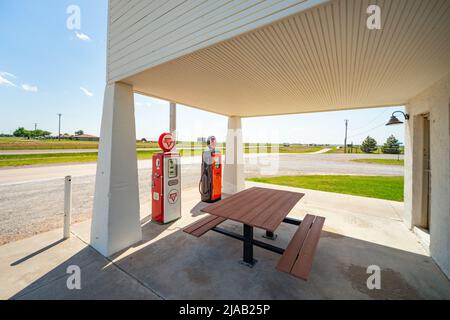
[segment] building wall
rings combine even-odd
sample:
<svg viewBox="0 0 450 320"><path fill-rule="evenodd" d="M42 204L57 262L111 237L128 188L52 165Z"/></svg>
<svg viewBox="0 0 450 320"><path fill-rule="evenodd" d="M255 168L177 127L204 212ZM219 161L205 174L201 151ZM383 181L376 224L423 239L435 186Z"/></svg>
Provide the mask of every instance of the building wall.
<svg viewBox="0 0 450 320"><path fill-rule="evenodd" d="M410 120L406 122L405 143L407 147L405 158L405 223L411 228L420 223L422 205L421 201L422 195L422 153L423 141L422 130L423 125L420 119L420 115L429 113L430 121L430 148L431 174L430 251L431 255L446 275L450 278L450 74L408 102L406 109L410 116Z"/></svg>
<svg viewBox="0 0 450 320"><path fill-rule="evenodd" d="M118 0L109 0L108 54L108 82L119 81L130 75L197 50L275 21L315 5L322 3L328 0L290 0L270 1L238 0L229 1L217 0L192 0L188 1L176 0L165 1L133 0L124 1Z"/></svg>

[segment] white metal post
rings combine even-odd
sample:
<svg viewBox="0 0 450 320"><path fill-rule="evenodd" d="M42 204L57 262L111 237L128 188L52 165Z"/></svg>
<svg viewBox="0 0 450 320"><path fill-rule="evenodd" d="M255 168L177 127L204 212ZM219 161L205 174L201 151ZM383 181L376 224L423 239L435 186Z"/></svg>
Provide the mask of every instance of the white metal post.
<svg viewBox="0 0 450 320"><path fill-rule="evenodd" d="M70 227L71 221L72 199L72 180L71 176L66 176L65 179L64 200L64 227L63 238L66 239L70 238Z"/></svg>
<svg viewBox="0 0 450 320"><path fill-rule="evenodd" d="M176 107L177 109L176 103L172 102L170 102L170 132L173 134L177 133L176 132Z"/></svg>
<svg viewBox="0 0 450 320"><path fill-rule="evenodd" d="M177 108L176 103L172 102L170 102L170 110L169 129L170 131L176 140L177 142L176 121L176 110ZM175 152L177 151L175 146L175 148L172 150Z"/></svg>

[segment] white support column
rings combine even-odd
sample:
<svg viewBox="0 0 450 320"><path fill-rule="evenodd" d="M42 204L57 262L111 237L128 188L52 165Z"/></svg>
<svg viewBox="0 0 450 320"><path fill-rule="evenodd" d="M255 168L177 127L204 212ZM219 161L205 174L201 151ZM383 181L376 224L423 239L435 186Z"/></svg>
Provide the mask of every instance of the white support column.
<svg viewBox="0 0 450 320"><path fill-rule="evenodd" d="M241 117L233 116L228 118L228 129L226 141L226 153L224 166L223 187L223 192L226 194L233 194L245 189L244 168L243 147L241 121Z"/></svg>
<svg viewBox="0 0 450 320"><path fill-rule="evenodd" d="M176 133L176 103L172 102L170 102L170 131L172 134Z"/></svg>
<svg viewBox="0 0 450 320"><path fill-rule="evenodd" d="M106 86L104 100L96 178L93 218L91 228L91 245L105 256L109 256L141 240L139 193L137 163L134 104L133 91L131 86L121 83L115 83Z"/></svg>

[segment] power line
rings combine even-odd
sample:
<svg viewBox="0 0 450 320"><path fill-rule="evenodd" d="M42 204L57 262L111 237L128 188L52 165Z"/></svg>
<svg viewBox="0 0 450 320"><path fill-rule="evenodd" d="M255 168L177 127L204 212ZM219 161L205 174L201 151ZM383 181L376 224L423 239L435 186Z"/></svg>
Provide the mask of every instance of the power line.
<svg viewBox="0 0 450 320"><path fill-rule="evenodd" d="M369 125L373 123L376 120L382 115L386 114L389 110L384 110L376 116L370 121L368 122L364 125L352 130L352 132L358 132L358 130L365 128Z"/></svg>
<svg viewBox="0 0 450 320"><path fill-rule="evenodd" d="M363 135L367 133L380 127L385 125L384 121L383 123L380 124L372 128L362 132L361 133L350 136L349 138L351 138Z"/></svg>

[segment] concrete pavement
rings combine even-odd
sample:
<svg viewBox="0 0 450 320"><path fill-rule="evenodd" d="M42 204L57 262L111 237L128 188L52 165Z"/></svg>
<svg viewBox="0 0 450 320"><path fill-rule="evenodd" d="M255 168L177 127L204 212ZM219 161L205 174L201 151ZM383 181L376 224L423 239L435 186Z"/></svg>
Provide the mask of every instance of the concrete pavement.
<svg viewBox="0 0 450 320"><path fill-rule="evenodd" d="M351 162L352 159L371 158L396 158L396 156L388 155L346 154L316 154L245 154L246 168L246 172L254 176L255 174L268 175L316 174L340 174L363 175L403 175L403 166L397 166L373 164ZM24 183L36 181L44 181L54 179L59 179L67 175L71 175L75 177L79 177L91 175L95 175L96 167L96 163L84 163L82 164L66 164L56 165L34 166L11 168L0 168L0 186L18 183ZM192 157L182 157L182 165L190 165L199 166L201 159L200 155ZM151 160L138 160L138 167L141 169L147 169L151 168Z"/></svg>
<svg viewBox="0 0 450 320"><path fill-rule="evenodd" d="M255 247L255 257L258 261L254 268L248 268L238 263L242 253L242 244L238 241L210 231L199 239L182 232L183 227L202 217L200 209L204 204L200 203L196 188L183 190L183 218L169 225L159 225L147 222L142 223L143 241L107 259L103 257L87 245L90 235L89 220L73 226L73 238L59 243L63 230L58 229L0 247L0 298L5 299L353 299L450 299L450 284L413 234L404 225L399 215L403 209L401 203L308 190L251 183L247 183L247 187L256 185L302 192L307 194L293 209L290 216L300 218L309 213L326 217L324 229L318 246L312 271L307 282L279 272L275 268L280 256ZM286 246L295 231L295 226L283 225L277 231L278 237L274 242L262 239L262 230L255 230L255 237L282 247ZM366 285L368 275L366 271L369 265L378 265L381 270L381 290L369 290ZM68 265L78 265L81 270L81 290L69 290L66 284L69 276L66 272ZM241 226L227 221L221 226L240 233ZM146 221L147 212L141 212L141 218Z"/></svg>

